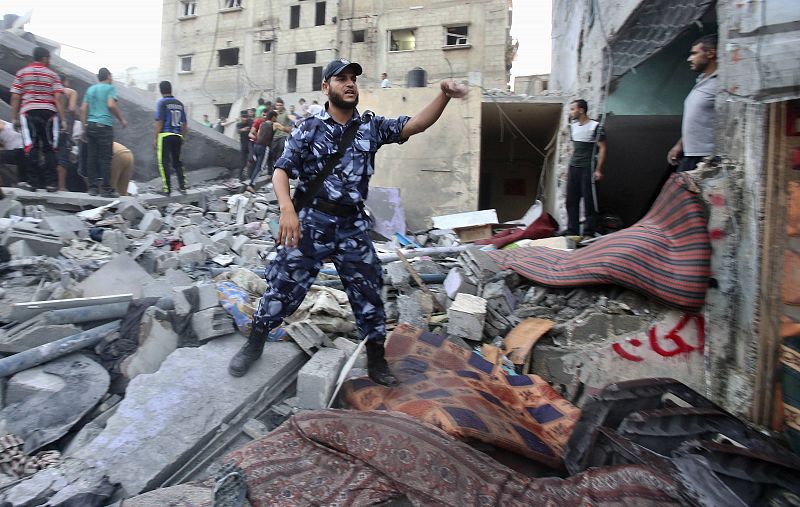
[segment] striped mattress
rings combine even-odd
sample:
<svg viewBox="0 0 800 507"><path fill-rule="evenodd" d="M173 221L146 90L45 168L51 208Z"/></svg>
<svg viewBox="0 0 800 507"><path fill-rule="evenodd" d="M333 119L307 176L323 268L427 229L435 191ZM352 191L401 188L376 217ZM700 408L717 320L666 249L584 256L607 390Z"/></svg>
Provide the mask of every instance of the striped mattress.
<svg viewBox="0 0 800 507"><path fill-rule="evenodd" d="M503 269L510 269L540 285L555 287L566 287L605 284L619 285L642 293L667 305L684 311L695 312L702 308L711 273L710 263L711 247L707 226L705 205L690 176L684 173L676 173L670 177L649 212L638 222L631 227L597 240L590 245L571 252L557 250L544 247L527 247L487 252Z"/></svg>

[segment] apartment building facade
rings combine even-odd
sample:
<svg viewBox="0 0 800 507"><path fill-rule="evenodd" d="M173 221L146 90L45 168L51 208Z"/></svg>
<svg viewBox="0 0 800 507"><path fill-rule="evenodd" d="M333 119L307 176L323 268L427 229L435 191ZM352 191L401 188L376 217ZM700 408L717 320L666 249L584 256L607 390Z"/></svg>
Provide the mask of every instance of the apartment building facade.
<svg viewBox="0 0 800 507"><path fill-rule="evenodd" d="M188 105L193 119L206 114L212 117L229 116L230 109L253 105L258 97L270 99L280 96L290 105L300 99L324 101L321 91L322 68L333 58L343 57L358 61L364 67L361 88L380 88L381 73L387 73L393 87L405 87L409 70L421 68L428 83L451 77L488 89L508 89L510 49L511 0L278 0L164 0L162 22L162 49L159 77L172 81L175 92ZM423 74L418 71L412 74L418 80Z"/></svg>

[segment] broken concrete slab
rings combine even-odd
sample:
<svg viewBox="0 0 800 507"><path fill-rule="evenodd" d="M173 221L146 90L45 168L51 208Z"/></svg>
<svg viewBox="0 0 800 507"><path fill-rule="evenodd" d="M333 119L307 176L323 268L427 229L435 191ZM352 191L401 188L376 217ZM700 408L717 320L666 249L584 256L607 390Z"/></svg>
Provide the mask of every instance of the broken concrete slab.
<svg viewBox="0 0 800 507"><path fill-rule="evenodd" d="M130 241L122 231L106 229L103 233L101 243L115 253L123 253L130 245Z"/></svg>
<svg viewBox="0 0 800 507"><path fill-rule="evenodd" d="M30 453L61 437L86 413L98 403L109 387L110 379L107 371L100 365L80 354L70 354L34 369L44 375L54 375L61 378L64 384L63 388L53 392L40 391L5 407L0 413L0 426L5 425L6 431L16 434L25 441L25 452Z"/></svg>
<svg viewBox="0 0 800 507"><path fill-rule="evenodd" d="M51 394L59 391L65 387L65 382L62 377L49 373L43 371L43 366L22 371L9 378L5 389L5 405L11 405L22 401L26 398L41 393Z"/></svg>
<svg viewBox="0 0 800 507"><path fill-rule="evenodd" d="M158 212L152 210L145 212L145 213L139 222L137 226L138 229L144 232L158 232L161 228L163 224L163 220Z"/></svg>
<svg viewBox="0 0 800 507"><path fill-rule="evenodd" d="M179 339L170 322L159 320L156 315L161 312L157 307L153 306L145 310L141 322L138 340L138 347L136 351L122 361L119 368L120 372L126 379L130 380L141 374L156 372L167 357L177 348Z"/></svg>
<svg viewBox="0 0 800 507"><path fill-rule="evenodd" d="M58 234L70 232L72 233L89 229L85 223L74 215L63 215L59 216L55 215L44 216L39 226L40 229L53 232Z"/></svg>
<svg viewBox="0 0 800 507"><path fill-rule="evenodd" d="M135 197L127 196L119 197L119 202L116 207L116 211L128 222L132 224L137 223L144 215L146 211L142 205L138 201Z"/></svg>
<svg viewBox="0 0 800 507"><path fill-rule="evenodd" d="M347 358L344 351L334 348L323 348L316 353L300 370L298 374L297 387L298 398L301 408L317 410L325 408L335 388L339 373Z"/></svg>
<svg viewBox="0 0 800 507"><path fill-rule="evenodd" d="M287 342L267 343L262 358L256 362L245 377L233 377L227 372L228 361L246 341L240 334L211 341L198 348L181 348L170 354L156 373L139 375L128 386L125 397L101 434L76 454L105 472L112 482L120 482L127 497L158 486L190 456L196 453L219 428L243 407L250 403L268 386L295 371L304 360L305 354L293 344Z"/></svg>
<svg viewBox="0 0 800 507"><path fill-rule="evenodd" d="M388 283L397 287L405 287L410 286L411 274L402 259L401 261L390 262L385 265L388 280Z"/></svg>
<svg viewBox="0 0 800 507"><path fill-rule="evenodd" d="M400 294L397 299L397 303L399 312L398 323L406 323L424 330L428 330L428 322L423 312L423 307L420 298L415 295L410 295Z"/></svg>
<svg viewBox="0 0 800 507"><path fill-rule="evenodd" d="M469 340L478 341L482 341L483 331L487 310L487 305L486 300L480 297L467 294L458 294L453 303L448 310L448 333Z"/></svg>
<svg viewBox="0 0 800 507"><path fill-rule="evenodd" d="M460 293L464 293L472 295L477 295L477 284L474 284L466 275L463 269L458 267L454 267L449 271L444 283L444 287L448 297L452 300Z"/></svg>
<svg viewBox="0 0 800 507"><path fill-rule="evenodd" d="M24 507L44 505L65 507L70 506L93 507L106 505L115 488L106 478L103 471L88 465L82 460L68 458L56 466L44 469L4 491L0 496L0 504L11 507Z"/></svg>
<svg viewBox="0 0 800 507"><path fill-rule="evenodd" d="M198 243L183 246L178 252L178 256L179 262L182 267L189 267L195 264L199 264L204 262L206 258L203 244Z"/></svg>
<svg viewBox="0 0 800 507"><path fill-rule="evenodd" d="M81 329L71 324L45 324L40 318L35 318L16 326L0 337L0 353L9 354L14 354L40 346L79 333Z"/></svg>
<svg viewBox="0 0 800 507"><path fill-rule="evenodd" d="M142 285L153 280L151 276L126 254L118 254L109 262L105 264L98 270L78 284L78 289L82 291L84 297L108 296L113 294L130 293L136 298L142 297Z"/></svg>
<svg viewBox="0 0 800 507"><path fill-rule="evenodd" d="M334 347L344 352L348 358L358 349L359 344L343 337L338 337L333 341ZM353 367L358 368L367 368L367 361L366 352L362 351L359 355L354 363Z"/></svg>
<svg viewBox="0 0 800 507"><path fill-rule="evenodd" d="M493 209L489 210L483 210L467 212L441 216L431 217L434 229L451 229L489 224L498 224L498 219L496 210Z"/></svg>
<svg viewBox="0 0 800 507"><path fill-rule="evenodd" d="M9 243L20 241L25 241L28 246L38 255L42 255L50 257L58 257L65 243L60 235L46 231L34 230L26 230L16 225L7 234L6 238Z"/></svg>
<svg viewBox="0 0 800 507"><path fill-rule="evenodd" d="M199 341L203 342L217 337L232 334L235 330L234 323L229 314L221 306L218 306L198 311L192 315L191 324L195 335Z"/></svg>
<svg viewBox="0 0 800 507"><path fill-rule="evenodd" d="M8 247L9 252L13 258L19 258L36 256L36 253L25 240L19 240L12 243Z"/></svg>

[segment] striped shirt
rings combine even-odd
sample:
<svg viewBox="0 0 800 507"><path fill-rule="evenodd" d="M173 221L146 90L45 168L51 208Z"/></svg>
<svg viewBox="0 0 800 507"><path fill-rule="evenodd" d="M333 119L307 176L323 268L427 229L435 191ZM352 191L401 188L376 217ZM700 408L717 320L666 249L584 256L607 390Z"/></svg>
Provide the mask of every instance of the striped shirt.
<svg viewBox="0 0 800 507"><path fill-rule="evenodd" d="M10 89L10 93L15 93L21 96L21 105L20 112L25 113L31 110L47 110L56 112L55 93L63 93L63 86L57 74L53 71L39 62L34 62L19 70L15 75L15 79Z"/></svg>

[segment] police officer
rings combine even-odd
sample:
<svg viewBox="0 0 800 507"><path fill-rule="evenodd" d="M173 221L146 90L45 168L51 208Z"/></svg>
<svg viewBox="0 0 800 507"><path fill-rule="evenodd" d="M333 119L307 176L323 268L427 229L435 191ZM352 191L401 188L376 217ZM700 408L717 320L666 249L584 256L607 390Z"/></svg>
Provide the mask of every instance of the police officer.
<svg viewBox="0 0 800 507"><path fill-rule="evenodd" d="M324 68L322 89L328 100L324 110L300 123L291 133L281 157L276 161L273 182L280 209L277 257L269 266L265 275L268 287L254 315L252 330L247 342L230 362L229 373L241 377L261 355L267 335L298 308L317 275L324 259L331 258L340 276L352 307L360 333L367 340L368 374L375 382L385 385L397 384L384 358L385 314L381 297L382 267L368 234L370 220L364 212L369 180L374 170L375 152L384 144L405 142L410 136L424 131L436 122L451 98L463 98L469 89L450 80L442 81L437 96L414 117L384 118L367 111L361 116L356 108L359 98L357 76L362 74L362 66L344 59L335 59ZM289 179L299 179L297 192L306 193L314 176L322 171L328 158L337 152L340 139L352 122L359 122L354 141L344 149L344 153L315 195L307 196L309 204L296 212L289 191Z"/></svg>

